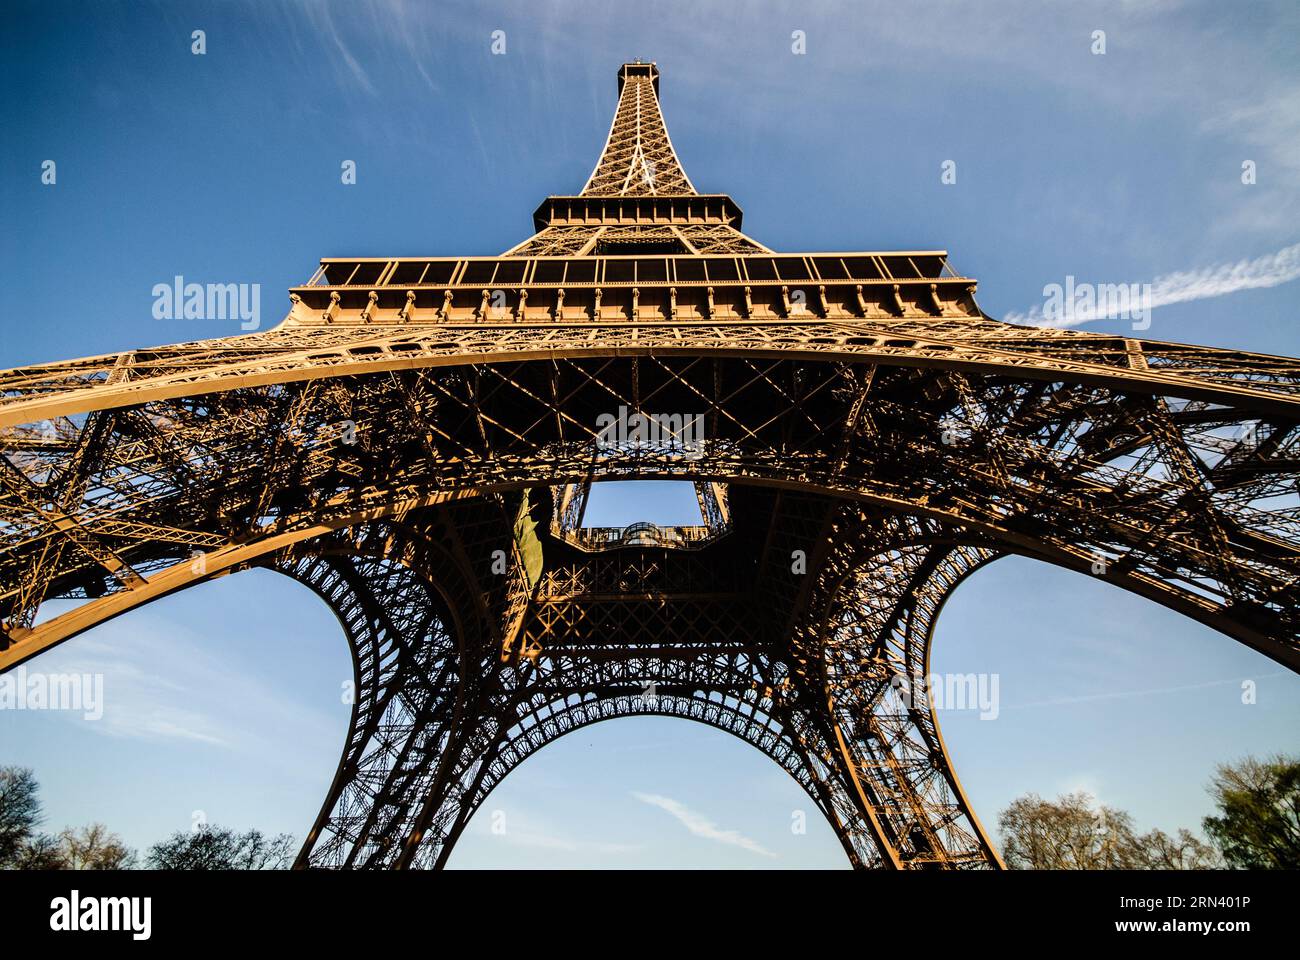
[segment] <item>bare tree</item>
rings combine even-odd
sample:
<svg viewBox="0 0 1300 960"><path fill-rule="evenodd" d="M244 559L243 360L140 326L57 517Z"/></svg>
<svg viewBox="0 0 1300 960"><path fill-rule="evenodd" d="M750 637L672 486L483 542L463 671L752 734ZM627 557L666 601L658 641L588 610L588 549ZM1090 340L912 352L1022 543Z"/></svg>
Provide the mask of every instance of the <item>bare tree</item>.
<svg viewBox="0 0 1300 960"><path fill-rule="evenodd" d="M1173 837L1158 829L1142 835L1135 834L1131 814L1098 804L1087 793L1079 792L1060 797L1055 803L1031 793L1014 801L999 817L1004 860L1011 869L1168 869L1189 870L1221 867L1224 862L1217 849L1182 828Z"/></svg>
<svg viewBox="0 0 1300 960"><path fill-rule="evenodd" d="M1223 857L1215 847L1202 841L1186 829L1180 829L1174 838L1157 829L1139 838L1139 848L1144 867L1150 869L1190 870L1223 868L1224 862Z"/></svg>
<svg viewBox="0 0 1300 960"><path fill-rule="evenodd" d="M999 816L999 826L1004 839L1002 853L1006 864L1013 869L1120 869L1138 867L1141 863L1140 848L1132 828L1132 817L1126 813L1102 806L1094 810L1092 797L1086 793L1078 792L1060 797L1056 802L1046 801L1034 793L1018 798Z"/></svg>
<svg viewBox="0 0 1300 960"><path fill-rule="evenodd" d="M290 864L293 852L293 838L287 833L268 838L256 829L240 834L230 829L213 826L192 832L180 831L150 848L146 863L149 868L163 870L237 870L284 869Z"/></svg>
<svg viewBox="0 0 1300 960"><path fill-rule="evenodd" d="M13 861L8 866L21 870L63 870L65 865L58 838L48 834L35 834L24 843Z"/></svg>
<svg viewBox="0 0 1300 960"><path fill-rule="evenodd" d="M125 845L119 837L112 833L102 824L94 823L76 830L68 827L58 836L58 850L65 868L83 870L109 870L130 869L135 866L136 854Z"/></svg>

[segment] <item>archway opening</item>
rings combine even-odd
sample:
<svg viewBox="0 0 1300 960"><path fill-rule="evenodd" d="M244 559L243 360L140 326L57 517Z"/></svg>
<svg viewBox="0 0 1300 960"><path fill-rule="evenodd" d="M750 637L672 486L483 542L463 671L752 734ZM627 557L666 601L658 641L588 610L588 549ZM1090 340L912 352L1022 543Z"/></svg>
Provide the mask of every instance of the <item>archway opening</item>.
<svg viewBox="0 0 1300 960"><path fill-rule="evenodd" d="M780 766L742 739L701 723L670 717L636 716L591 724L557 738L512 770L475 813L450 856L448 868L848 868L848 861L839 841L805 791Z"/></svg>
<svg viewBox="0 0 1300 960"><path fill-rule="evenodd" d="M1214 811L1205 788L1217 764L1295 749L1294 732L1300 725L1300 677L1259 653L1183 615L1105 581L1042 562L1015 556L998 560L974 572L947 601L937 621L930 665L931 682L967 694L938 708L937 715L950 760L972 807L999 848L998 815L1015 798L1033 792L1047 798L1084 790L1103 803L1132 813L1141 832L1158 828L1172 835L1181 827L1200 834L1201 819Z"/></svg>
<svg viewBox="0 0 1300 960"><path fill-rule="evenodd" d="M80 709L26 709L0 712L4 746L0 763L32 768L38 780L47 833L99 821L144 856L148 846L200 822L293 836L295 852L315 817L335 771L352 710L347 695L354 674L348 645L335 614L307 587L272 571L256 569L199 584L109 620L17 667L26 680L75 676L84 694ZM42 607L43 618L60 614L81 601L53 601Z"/></svg>

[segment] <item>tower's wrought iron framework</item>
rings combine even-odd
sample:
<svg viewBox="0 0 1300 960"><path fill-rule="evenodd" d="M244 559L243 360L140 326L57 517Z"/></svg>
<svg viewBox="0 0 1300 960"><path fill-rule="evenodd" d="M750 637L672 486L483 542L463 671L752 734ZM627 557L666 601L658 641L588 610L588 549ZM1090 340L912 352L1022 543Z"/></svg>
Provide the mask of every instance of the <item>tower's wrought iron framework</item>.
<svg viewBox="0 0 1300 960"><path fill-rule="evenodd" d="M0 671L145 602L249 566L272 568L309 586L338 614L354 655L356 700L338 771L298 858L300 867L441 867L475 809L520 760L563 734L608 718L650 713L698 720L744 738L788 770L827 818L855 867L998 867L1000 862L960 787L924 686L937 611L971 570L1013 553L1099 576L1211 626L1293 669L1300 668L1299 362L1288 358L1000 323L979 310L973 280L952 271L944 251L776 253L741 232L742 212L728 195L698 193L676 156L659 110L657 67L638 61L618 70L619 101L606 145L582 192L543 201L531 237L498 258L324 259L277 328L264 332L0 372ZM596 530L581 523L590 483L627 477L694 480L703 516L696 527ZM72 611L40 621L40 604L53 597L79 599Z"/></svg>

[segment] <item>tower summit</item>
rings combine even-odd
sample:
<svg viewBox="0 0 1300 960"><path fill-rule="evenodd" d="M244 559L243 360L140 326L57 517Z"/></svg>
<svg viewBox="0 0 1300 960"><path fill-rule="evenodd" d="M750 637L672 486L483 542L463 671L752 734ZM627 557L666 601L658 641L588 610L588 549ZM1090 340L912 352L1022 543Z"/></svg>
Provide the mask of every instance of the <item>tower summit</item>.
<svg viewBox="0 0 1300 960"><path fill-rule="evenodd" d="M654 63L624 63L618 71L619 98L604 148L579 196L550 196L533 215L537 233L505 255L510 256L549 256L652 253L675 254L771 252L740 232L742 210L726 195L699 195L674 151L659 103L659 70Z"/></svg>

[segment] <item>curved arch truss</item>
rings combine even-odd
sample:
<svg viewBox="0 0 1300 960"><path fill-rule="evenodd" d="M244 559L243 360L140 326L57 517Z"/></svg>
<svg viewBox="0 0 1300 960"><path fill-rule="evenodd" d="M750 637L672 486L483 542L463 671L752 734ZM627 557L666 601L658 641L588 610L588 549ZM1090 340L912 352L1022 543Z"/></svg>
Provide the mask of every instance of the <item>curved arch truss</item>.
<svg viewBox="0 0 1300 960"><path fill-rule="evenodd" d="M655 713L704 721L750 742L792 774L827 818L857 867L999 867L944 748L926 678L935 616L955 584L989 558L1013 552L1099 576L1214 627L1294 670L1300 659L1300 360L1000 322L985 315L943 251L778 254L741 233L741 209L728 195L696 193L667 136L653 63L621 68L619 103L604 153L580 195L548 197L534 214L535 234L500 258L324 259L278 327L261 333L0 371L0 672L141 603L251 565L273 567L310 585L337 613L353 649L355 705L339 768L298 860L300 867L440 867L483 798L526 756L567 732L610 717ZM612 537L579 528L590 482L624 477L695 480L705 523L640 537ZM82 600L71 612L41 621L41 604L54 597Z"/></svg>
<svg viewBox="0 0 1300 960"><path fill-rule="evenodd" d="M708 596L686 597L706 568L696 554L659 548L617 550L616 555L579 556L541 575L520 630L539 652L516 663L500 656L500 638L489 629L492 602L477 596L472 567L458 563L493 543L489 522L476 543L460 535L449 550L442 541L449 529L473 527L454 508L438 519L419 515L276 555L267 562L311 587L337 612L353 650L356 672L354 713L336 778L299 858L300 866L359 867L442 866L474 811L515 766L547 743L591 723L627 716L654 715L690 719L726 731L758 748L794 777L835 830L856 866L991 866L998 862L962 794L946 757L928 701L914 696L900 709L906 678L924 674L935 615L949 589L993 553L986 548L953 545L940 524L896 521L831 506L821 498L769 494L764 505L794 533L811 512L833 516L843 530L820 575L803 590L786 590L785 552L771 547L757 570L770 591L760 606L738 576ZM800 604L829 628L789 642L772 618L805 619ZM470 509L505 526L506 513L476 503ZM637 621L638 631L607 632L611 619ZM732 561L758 546L742 536L732 549ZM391 555L364 557L364 549L387 543ZM494 602L508 604L509 587Z"/></svg>

